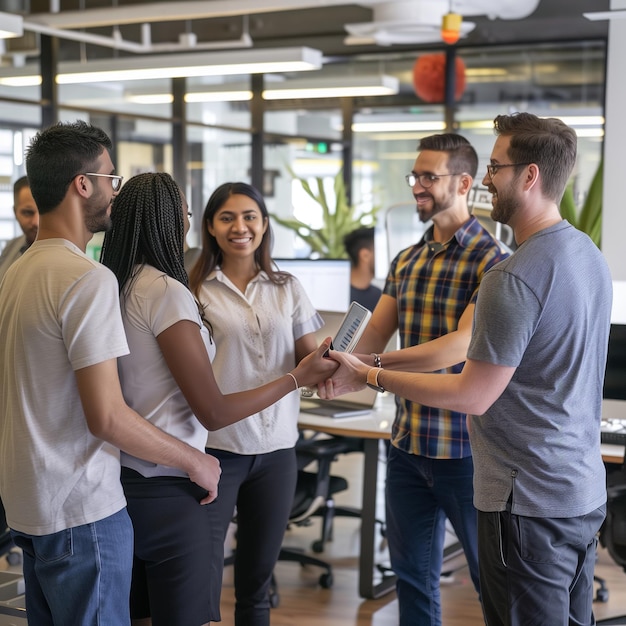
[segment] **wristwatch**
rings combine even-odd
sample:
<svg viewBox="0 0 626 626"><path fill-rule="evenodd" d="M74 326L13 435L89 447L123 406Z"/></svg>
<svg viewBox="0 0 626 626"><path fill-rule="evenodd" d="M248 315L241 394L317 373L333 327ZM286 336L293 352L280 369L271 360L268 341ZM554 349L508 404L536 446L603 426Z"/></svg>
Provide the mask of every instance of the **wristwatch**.
<svg viewBox="0 0 626 626"><path fill-rule="evenodd" d="M372 389L380 393L384 393L386 389L379 384L378 379L379 374L382 370L382 368L369 368L367 375L367 386Z"/></svg>

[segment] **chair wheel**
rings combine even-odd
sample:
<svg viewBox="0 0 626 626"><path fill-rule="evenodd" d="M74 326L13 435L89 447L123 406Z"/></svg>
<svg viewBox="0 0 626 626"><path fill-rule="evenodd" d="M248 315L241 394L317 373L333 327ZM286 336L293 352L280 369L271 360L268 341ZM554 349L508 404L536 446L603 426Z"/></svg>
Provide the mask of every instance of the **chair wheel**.
<svg viewBox="0 0 626 626"><path fill-rule="evenodd" d="M317 540L312 543L312 548L313 552L318 553L322 553L324 550L324 545L323 541L319 540Z"/></svg>
<svg viewBox="0 0 626 626"><path fill-rule="evenodd" d="M596 595L595 597L596 601L604 603L608 602L609 597L609 593L608 589L603 589L601 588L597 590Z"/></svg>
<svg viewBox="0 0 626 626"><path fill-rule="evenodd" d="M327 589L331 588L332 587L334 582L333 575L330 571L321 575L319 579L319 583L322 588Z"/></svg>
<svg viewBox="0 0 626 626"><path fill-rule="evenodd" d="M279 592L270 592L269 597L270 608L276 608L279 606L280 602L280 597L278 593Z"/></svg>

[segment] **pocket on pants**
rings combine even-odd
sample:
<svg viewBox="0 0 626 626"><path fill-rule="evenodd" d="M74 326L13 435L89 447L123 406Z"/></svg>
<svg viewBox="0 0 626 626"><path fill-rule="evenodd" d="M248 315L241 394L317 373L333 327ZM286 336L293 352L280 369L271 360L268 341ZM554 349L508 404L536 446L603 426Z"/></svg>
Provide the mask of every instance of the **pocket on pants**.
<svg viewBox="0 0 626 626"><path fill-rule="evenodd" d="M73 552L72 529L66 529L53 534L38 537L36 536L32 537L32 542L36 558L44 562L53 563L67 558L71 556Z"/></svg>
<svg viewBox="0 0 626 626"><path fill-rule="evenodd" d="M579 518L565 518L556 520L549 518L529 518L517 516L512 516L517 526L520 545L520 555L523 560L536 563L553 564L559 562L559 553L558 549L567 543L576 543L575 536L581 536L581 526Z"/></svg>

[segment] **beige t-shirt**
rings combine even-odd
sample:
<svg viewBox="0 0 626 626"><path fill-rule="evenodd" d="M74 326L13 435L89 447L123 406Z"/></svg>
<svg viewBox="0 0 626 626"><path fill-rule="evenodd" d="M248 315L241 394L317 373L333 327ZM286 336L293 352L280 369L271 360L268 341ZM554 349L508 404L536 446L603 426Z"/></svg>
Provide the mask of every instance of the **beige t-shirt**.
<svg viewBox="0 0 626 626"><path fill-rule="evenodd" d="M126 504L119 478L119 450L89 432L76 384L75 371L123 355L128 351L120 315L117 280L110 270L89 258L71 242L61 239L37 241L8 270L0 287L0 493L6 509L8 525L16 530L35 535L44 535L103 519L122 509Z"/></svg>

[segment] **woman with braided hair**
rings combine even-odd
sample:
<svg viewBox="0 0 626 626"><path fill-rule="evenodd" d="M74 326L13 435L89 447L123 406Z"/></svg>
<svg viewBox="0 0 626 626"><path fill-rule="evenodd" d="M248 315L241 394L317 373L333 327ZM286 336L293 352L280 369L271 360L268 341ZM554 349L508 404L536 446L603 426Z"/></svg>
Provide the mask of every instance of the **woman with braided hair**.
<svg viewBox="0 0 626 626"><path fill-rule="evenodd" d="M189 221L186 201L176 182L167 173L146 173L131 178L116 196L111 213L112 226L105 236L101 259L118 277L123 318L130 354L118 360L123 392L127 403L158 427L200 449L204 449L208 431L225 427L274 403L286 395L296 395L300 385L310 385L327 378L335 368L332 361L323 358L323 346L292 368L286 368L272 381L244 392L221 394L210 363L216 353L211 330L188 287L183 248ZM219 512L212 504L201 506L202 490L177 469L151 464L122 452L122 480L135 533L134 567L131 594L131 616L134 624L161 626L199 626L220 620L219 606L223 560L223 541Z"/></svg>
<svg viewBox="0 0 626 626"><path fill-rule="evenodd" d="M246 182L224 183L214 191L207 204L202 220L202 254L190 272L190 286L202 306L215 334L217 349L214 368L219 385L226 391L254 387L291 368L316 347L315 331L321 326L318 315L298 280L289 274L276 271L270 255L271 231L268 211L260 193ZM299 398L293 393L245 420L208 435L207 452L221 460L220 494L213 504L219 510L224 536L236 506L237 514L237 548L235 552L235 625L240 626L267 626L270 621L269 586L290 514L297 478L295 447L298 435Z"/></svg>

